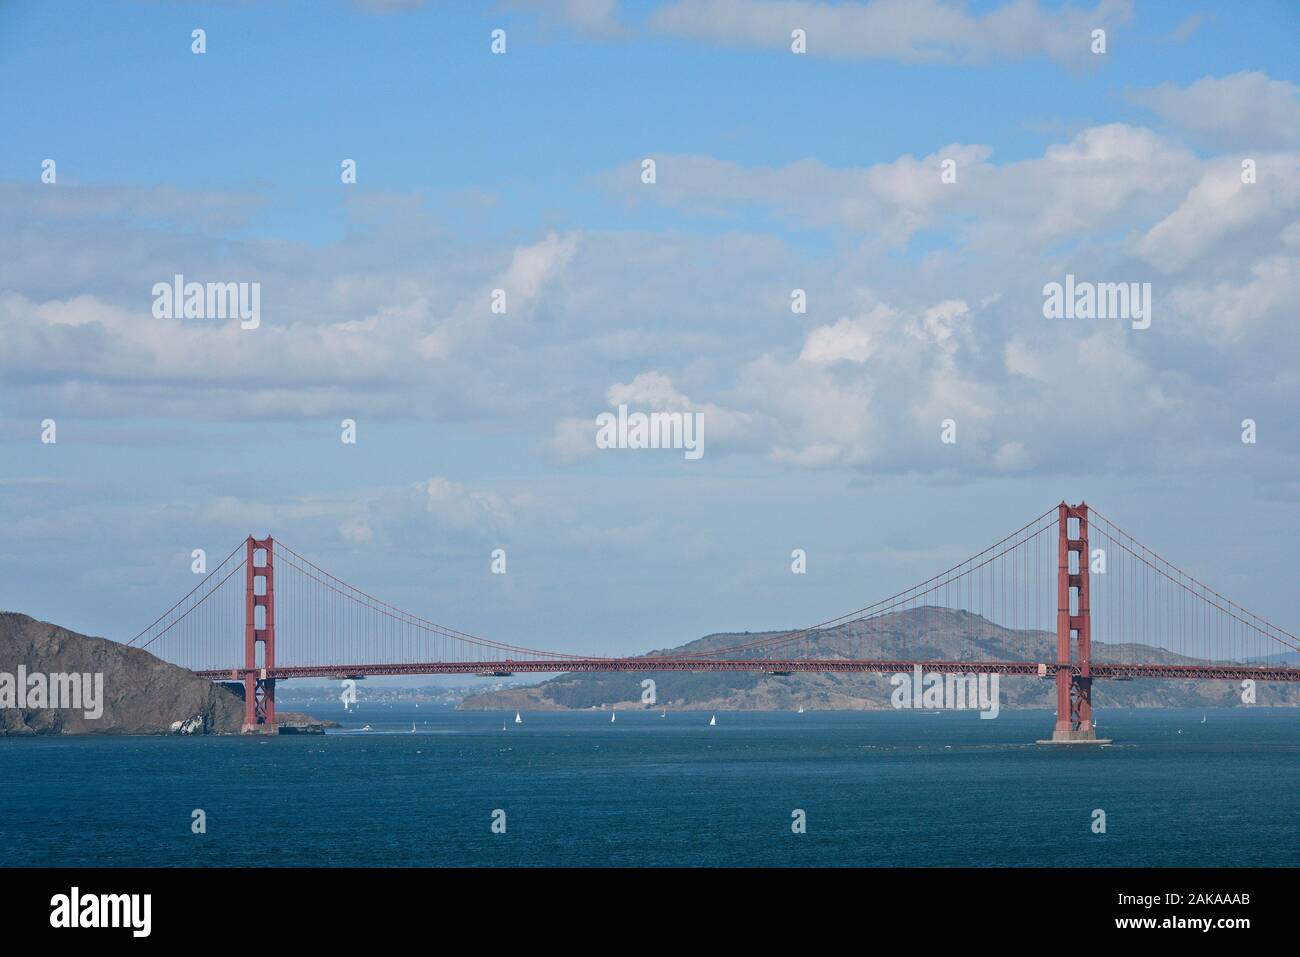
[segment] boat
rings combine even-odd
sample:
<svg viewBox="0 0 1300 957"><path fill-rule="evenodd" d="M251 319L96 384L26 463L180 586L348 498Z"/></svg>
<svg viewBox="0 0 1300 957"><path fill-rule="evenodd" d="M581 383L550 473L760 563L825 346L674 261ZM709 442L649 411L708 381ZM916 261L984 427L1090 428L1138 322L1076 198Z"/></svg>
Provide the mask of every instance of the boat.
<svg viewBox="0 0 1300 957"><path fill-rule="evenodd" d="M614 722L616 719L616 713L611 713L611 722Z"/></svg>
<svg viewBox="0 0 1300 957"><path fill-rule="evenodd" d="M359 730L364 731L369 731L373 730L372 727L368 724L366 724Z"/></svg>
<svg viewBox="0 0 1300 957"><path fill-rule="evenodd" d="M1205 724L1206 722L1206 717L1204 714L1201 719L1201 724Z"/></svg>
<svg viewBox="0 0 1300 957"><path fill-rule="evenodd" d="M800 705L797 710L798 715L799 714L803 714L805 711L804 706Z"/></svg>
<svg viewBox="0 0 1300 957"><path fill-rule="evenodd" d="M666 707L661 714L661 717L666 717L667 716Z"/></svg>
<svg viewBox="0 0 1300 957"><path fill-rule="evenodd" d="M523 724L520 712L517 711L515 716L514 723L517 724Z"/></svg>
<svg viewBox="0 0 1300 957"><path fill-rule="evenodd" d="M507 724L504 720L503 722L503 726L502 730L505 731L507 730Z"/></svg>
<svg viewBox="0 0 1300 957"><path fill-rule="evenodd" d="M412 734L416 733L416 725L414 721L413 720L412 725L411 732Z"/></svg>
<svg viewBox="0 0 1300 957"><path fill-rule="evenodd" d="M716 726L716 715L712 715L708 726Z"/></svg>

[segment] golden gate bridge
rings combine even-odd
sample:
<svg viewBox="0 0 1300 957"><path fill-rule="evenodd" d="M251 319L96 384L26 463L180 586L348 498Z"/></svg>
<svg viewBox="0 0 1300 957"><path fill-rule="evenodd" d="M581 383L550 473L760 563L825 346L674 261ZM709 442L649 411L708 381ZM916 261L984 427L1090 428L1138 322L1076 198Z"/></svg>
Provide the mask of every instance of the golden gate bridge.
<svg viewBox="0 0 1300 957"><path fill-rule="evenodd" d="M239 682L244 690L246 733L276 731L276 681L309 677L340 679L379 675L511 675L519 673L626 672L899 673L918 667L933 674L991 673L1049 679L1055 682L1057 713L1054 742L1095 742L1092 714L1093 679L1169 679L1300 682L1300 668L1288 665L1300 639L1254 614L1175 566L1086 504L1061 503L981 552L907 589L817 625L700 651L637 657L597 657L530 648L466 633L406 612L336 577L280 541L249 536L193 589L128 643L214 680ZM924 637L904 654L880 655L900 612L931 607L958 609L991 622L1021 644L1018 661L992 658L986 633L975 627L958 652L927 656ZM836 646L823 657L791 653L818 644Z"/></svg>

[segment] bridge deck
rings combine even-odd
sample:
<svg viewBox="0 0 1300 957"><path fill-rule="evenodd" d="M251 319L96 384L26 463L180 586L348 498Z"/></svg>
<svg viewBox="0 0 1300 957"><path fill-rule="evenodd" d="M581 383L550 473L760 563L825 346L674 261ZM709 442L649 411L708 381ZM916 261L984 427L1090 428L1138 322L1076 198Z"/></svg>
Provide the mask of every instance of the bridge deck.
<svg viewBox="0 0 1300 957"><path fill-rule="evenodd" d="M211 669L195 673L216 680L241 680L248 676L278 679L301 678L335 678L390 675L481 675L500 676L522 673L548 674L574 672L636 672L883 673L909 672L918 666L924 671L947 674L995 673L1000 675L1053 678L1061 667L1068 667L1072 673L1082 673L1079 665L1061 666L1054 663L1021 662L824 659L697 659L672 657L615 659L592 658L345 665L280 666L269 669ZM1300 682L1300 668L1270 667L1210 663L1191 665L1153 664L1110 664L1093 662L1088 670L1092 678L1124 679L1135 678L1285 682Z"/></svg>

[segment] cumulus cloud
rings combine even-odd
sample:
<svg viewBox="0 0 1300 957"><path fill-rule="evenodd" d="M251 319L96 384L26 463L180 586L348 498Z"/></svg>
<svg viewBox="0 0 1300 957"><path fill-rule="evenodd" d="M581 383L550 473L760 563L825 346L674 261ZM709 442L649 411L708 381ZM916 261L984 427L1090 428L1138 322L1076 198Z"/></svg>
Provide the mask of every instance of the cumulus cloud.
<svg viewBox="0 0 1300 957"><path fill-rule="evenodd" d="M1129 92L1130 99L1160 115L1165 121L1219 148L1285 148L1300 144L1300 84L1273 79L1259 71L1244 71L1224 77L1206 76L1187 86L1168 83Z"/></svg>
<svg viewBox="0 0 1300 957"><path fill-rule="evenodd" d="M560 235L551 232L539 242L516 247L505 273L459 301L450 315L438 322L433 330L418 340L417 349L424 358L443 359L467 343L484 341L534 316L541 296L548 284L565 269L573 258L580 238L576 234ZM504 296L504 312L493 312L492 308L498 289Z"/></svg>
<svg viewBox="0 0 1300 957"><path fill-rule="evenodd" d="M193 267L166 261L163 249L146 252L139 262L115 263L113 248L119 239L86 237L79 258L95 291L43 299L14 289L23 285L49 286L39 271L34 279L12 261L0 269L7 291L0 291L0 374L24 376L32 386L27 398L53 412L70 404L96 415L163 414L204 418L239 417L300 418L342 412L424 417L442 408L447 414L472 415L510 403L509 388L488 387L471 358L505 340L524 341L545 336L533 324L550 285L576 254L579 236L550 234L510 250L499 268L477 266L478 276L452 277L456 285L442 290L414 267L389 265L368 272L346 248L319 254L307 248L278 247L273 256L258 246L241 251L238 262L218 257L192 237L179 241L203 250L185 258ZM154 282L170 283L179 268L187 281L257 282L260 288L261 325L244 330L236 319L159 319L152 314ZM152 224L124 230L136 252L166 242ZM59 247L62 228L36 216L33 228L54 234L49 247ZM491 311L493 289L503 290L508 308L503 315ZM414 392L427 398L423 409L411 401ZM0 247L18 244L15 238L0 238ZM468 358L448 368L448 359ZM308 274L314 259L318 275Z"/></svg>
<svg viewBox="0 0 1300 957"><path fill-rule="evenodd" d="M1271 337L1283 338L1290 334L1287 323L1295 321L1287 315L1300 298L1300 221L1287 230L1290 239L1283 251L1267 256L1251 265L1247 276L1240 279L1211 282L1190 281L1175 288L1171 297L1173 307L1193 319L1202 338L1217 345L1254 333L1253 339L1266 341Z"/></svg>
<svg viewBox="0 0 1300 957"><path fill-rule="evenodd" d="M842 361L863 363L872 355L874 342L871 328L873 324L870 320L855 320L845 317L830 325L816 328L807 337L800 354L801 361L819 364L829 364Z"/></svg>
<svg viewBox="0 0 1300 957"><path fill-rule="evenodd" d="M708 402L696 402L678 390L670 377L656 371L639 373L629 382L611 384L604 395L609 408L626 406L630 412L659 413L699 413L702 417L706 448L711 453L715 450L733 451L747 446L754 436L757 424L753 415ZM595 413L589 418L566 418L556 423L546 449L559 461L570 462L589 457L596 453L595 437L597 429L596 418Z"/></svg>
<svg viewBox="0 0 1300 957"><path fill-rule="evenodd" d="M708 454L754 454L799 468L1023 471L1050 467L1058 459L1061 382L1086 382L1089 402L1108 411L1091 423L1086 440L1100 450L1133 440L1135 427L1174 408L1193 421L1217 412L1224 388L1252 395L1257 411L1296 399L1284 376L1263 390L1261 342L1282 334L1296 287L1297 157L1283 153L1260 154L1258 183L1241 186L1236 156L1199 158L1177 142L1139 126L1109 124L1086 129L1032 157L997 164L990 146L961 144L864 168L834 168L812 161L752 168L707 157L666 157L655 189L637 192L694 215L708 202L716 215L763 210L830 233L828 249L800 250L776 235L635 230L545 232L475 248L457 247L441 229L374 222L363 236L325 247L222 239L169 229L167 205L99 232L106 201L67 185L59 217L45 215L32 188L8 184L14 228L0 233L0 374L6 381L5 416L79 415L127 422L142 415L237 422L263 418L314 420L420 418L452 423L580 467L593 458L596 414L623 404L646 411L704 411ZM1097 281L1154 280L1155 318L1149 333L1042 318L1041 287L1070 273ZM263 326L247 332L234 323L153 319L148 290L180 265L189 278L263 281ZM511 503L461 497L456 507L424 490L406 507L446 522L507 522ZM333 526L350 542L386 533L375 515L346 513ZM29 254L20 234L49 250L76 249L72 276ZM914 256L907 238L919 229L946 230L947 247ZM1198 456L1208 440L1185 432L1180 445L1160 449L1165 464ZM939 445L939 423L958 420L958 446ZM809 314L790 313L790 290L808 289ZM958 183L942 183L939 162L958 157ZM496 288L508 294L505 315L489 309ZM1157 450L1148 442L1129 451L1139 459Z"/></svg>
<svg viewBox="0 0 1300 957"><path fill-rule="evenodd" d="M442 477L433 477L416 485L423 511L438 523L459 530L479 528L499 529L509 525L514 511L510 504L497 493L473 489Z"/></svg>
<svg viewBox="0 0 1300 957"><path fill-rule="evenodd" d="M960 367L959 354L972 345L968 327L974 312L961 300L947 300L909 312L880 302L865 305L861 313L810 329L794 361L767 354L744 367L736 394L762 411L767 427L767 453L773 460L806 467L853 466L890 471L904 467L904 462L938 465L938 437L943 419L958 418L973 441L993 412L995 389L979 383Z"/></svg>
<svg viewBox="0 0 1300 957"><path fill-rule="evenodd" d="M1212 163L1175 209L1149 229L1137 243L1137 252L1142 258L1166 271L1181 269L1228 240L1238 237L1244 228L1266 229L1271 237L1294 214L1300 201L1300 156L1262 156L1256 161L1256 180L1245 184L1240 162L1235 159Z"/></svg>

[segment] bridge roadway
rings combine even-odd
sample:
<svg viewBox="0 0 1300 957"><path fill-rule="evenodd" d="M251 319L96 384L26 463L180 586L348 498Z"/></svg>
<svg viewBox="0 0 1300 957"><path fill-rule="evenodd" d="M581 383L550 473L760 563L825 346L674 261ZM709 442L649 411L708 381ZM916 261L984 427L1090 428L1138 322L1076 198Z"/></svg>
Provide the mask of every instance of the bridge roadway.
<svg viewBox="0 0 1300 957"><path fill-rule="evenodd" d="M753 672L780 675L798 673L910 673L918 664L923 672L947 674L993 673L1011 676L1054 678L1060 666L1054 663L975 661L927 661L859 659L704 659L680 657L644 658L589 658L336 665L279 666L259 669L240 668L199 670L195 674L215 680L241 680L250 676L263 679L318 678L339 679L387 675L475 675L501 677L520 673L683 672ZM1228 663L1180 664L1114 664L1092 662L1088 671L1092 678L1126 680L1132 679L1251 680L1262 682L1300 682L1300 668L1253 666ZM1072 673L1082 673L1079 664L1068 666Z"/></svg>

